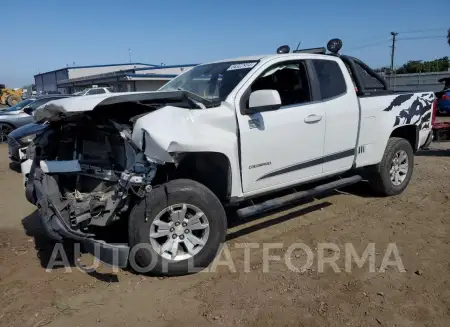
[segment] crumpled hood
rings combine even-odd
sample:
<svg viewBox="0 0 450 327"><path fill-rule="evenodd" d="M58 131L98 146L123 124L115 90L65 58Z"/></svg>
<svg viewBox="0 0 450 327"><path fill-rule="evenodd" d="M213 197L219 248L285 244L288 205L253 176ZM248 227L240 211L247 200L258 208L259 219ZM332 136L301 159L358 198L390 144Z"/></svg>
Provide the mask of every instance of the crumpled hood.
<svg viewBox="0 0 450 327"><path fill-rule="evenodd" d="M172 106L167 106L149 113L137 119L133 127L132 138L133 143L139 148L150 158L160 162L174 162L172 152L206 152L217 151L232 155L236 150L237 139L236 132L237 128L235 114L230 104L223 102L220 106L207 109L189 109ZM46 121L54 122L71 116L85 113L93 110L97 107L125 102L156 100L185 100L187 96L194 98L198 96L182 91L156 92L141 92L119 93L75 97L52 101L38 108L35 112L35 120L39 122ZM209 101L199 97L198 101Z"/></svg>
<svg viewBox="0 0 450 327"><path fill-rule="evenodd" d="M96 107L127 102L133 102L153 100L168 99L172 100L182 99L184 95L183 91L163 92L156 91L152 92L137 92L111 93L96 95L82 96L72 97L51 101L37 108L34 115L36 121L40 122L45 121L49 121L53 122L75 115L94 110Z"/></svg>

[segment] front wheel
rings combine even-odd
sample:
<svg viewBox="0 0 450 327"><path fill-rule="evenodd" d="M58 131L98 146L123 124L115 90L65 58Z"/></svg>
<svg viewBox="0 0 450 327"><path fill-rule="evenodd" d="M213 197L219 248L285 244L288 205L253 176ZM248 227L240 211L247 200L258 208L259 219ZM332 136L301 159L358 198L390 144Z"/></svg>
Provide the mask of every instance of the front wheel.
<svg viewBox="0 0 450 327"><path fill-rule="evenodd" d="M395 137L389 138L389 140L381 162L376 167L369 177L369 183L375 191L381 195L390 196L400 194L406 188L410 181L412 175L414 164L414 154L411 144L406 139Z"/></svg>
<svg viewBox="0 0 450 327"><path fill-rule="evenodd" d="M214 259L225 239L227 224L224 208L216 196L205 186L192 180L185 180L181 179L171 181L152 190L149 195L134 207L130 214L129 221L130 264L137 272L148 272L158 275L183 275L196 272L208 266Z"/></svg>
<svg viewBox="0 0 450 327"><path fill-rule="evenodd" d="M9 97L8 95L7 101L6 99L8 106L12 107L13 106L14 106L21 101L21 98L19 96L11 95Z"/></svg>

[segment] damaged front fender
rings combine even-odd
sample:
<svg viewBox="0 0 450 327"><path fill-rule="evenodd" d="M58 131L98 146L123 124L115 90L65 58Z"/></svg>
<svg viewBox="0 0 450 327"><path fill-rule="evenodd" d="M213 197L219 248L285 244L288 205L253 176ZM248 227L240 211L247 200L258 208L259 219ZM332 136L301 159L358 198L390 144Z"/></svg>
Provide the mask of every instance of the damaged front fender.
<svg viewBox="0 0 450 327"><path fill-rule="evenodd" d="M229 156L236 150L235 147L237 143L236 130L236 123L233 111L226 107L222 106L216 108L203 110L188 110L181 108L171 106L167 106L162 110L158 110L148 114L136 120L133 130L132 137L132 141L138 148L144 152L147 157L158 162L169 163L176 162L172 154L182 152L221 152Z"/></svg>

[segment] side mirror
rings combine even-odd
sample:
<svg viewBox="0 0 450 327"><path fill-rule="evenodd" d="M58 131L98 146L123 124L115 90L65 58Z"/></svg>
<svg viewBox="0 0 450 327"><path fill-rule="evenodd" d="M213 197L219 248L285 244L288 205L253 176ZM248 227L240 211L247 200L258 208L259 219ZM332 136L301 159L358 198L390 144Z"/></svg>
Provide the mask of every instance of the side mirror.
<svg viewBox="0 0 450 327"><path fill-rule="evenodd" d="M256 112L276 110L281 107L281 99L278 91L269 89L263 89L265 90L260 90L252 92L249 99L249 108L246 108L245 111L246 114L251 114Z"/></svg>
<svg viewBox="0 0 450 327"><path fill-rule="evenodd" d="M29 115L32 115L33 113L33 109L31 107L27 107L21 110L24 110L22 111Z"/></svg>

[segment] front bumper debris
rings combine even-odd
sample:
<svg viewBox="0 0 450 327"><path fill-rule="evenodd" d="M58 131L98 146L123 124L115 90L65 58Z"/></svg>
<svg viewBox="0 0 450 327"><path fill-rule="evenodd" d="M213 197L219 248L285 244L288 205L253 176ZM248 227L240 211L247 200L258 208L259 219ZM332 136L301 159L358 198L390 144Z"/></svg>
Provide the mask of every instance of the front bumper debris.
<svg viewBox="0 0 450 327"><path fill-rule="evenodd" d="M14 139L10 137L8 137L8 155L11 161L15 162L20 163L24 154L21 150L22 150L23 146L22 146Z"/></svg>
<svg viewBox="0 0 450 327"><path fill-rule="evenodd" d="M110 244L103 241L92 238L93 235L83 233L72 229L70 225L64 218L49 196L45 189L43 182L45 175L40 170L36 175L41 175L36 177L34 171L29 174L34 176L31 183L31 176L26 190L28 200L34 202L38 208L40 215L41 222L46 233L49 237L57 241L61 241L64 239L70 239L82 243L86 251L101 261L106 264L123 268L127 266L130 249L127 245L119 244Z"/></svg>

